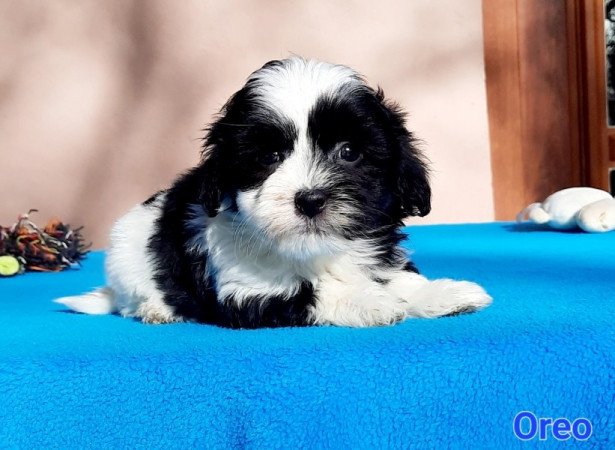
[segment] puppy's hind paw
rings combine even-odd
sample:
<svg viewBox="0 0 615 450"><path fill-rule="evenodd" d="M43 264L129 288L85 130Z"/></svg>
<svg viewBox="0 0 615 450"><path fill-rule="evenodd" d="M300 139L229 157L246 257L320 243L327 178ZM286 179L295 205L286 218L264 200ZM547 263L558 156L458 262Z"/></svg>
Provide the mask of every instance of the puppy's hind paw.
<svg viewBox="0 0 615 450"><path fill-rule="evenodd" d="M492 302L492 298L482 287L475 283L466 281L458 281L446 279L443 279L430 282L416 292L412 302L412 308L411 315L418 317L435 317L448 316L468 313L480 310L489 306Z"/></svg>

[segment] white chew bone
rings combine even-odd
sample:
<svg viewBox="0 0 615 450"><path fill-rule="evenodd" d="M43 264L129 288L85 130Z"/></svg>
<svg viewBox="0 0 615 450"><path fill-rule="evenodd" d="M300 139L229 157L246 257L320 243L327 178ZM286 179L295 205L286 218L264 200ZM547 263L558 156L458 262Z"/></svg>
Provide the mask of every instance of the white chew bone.
<svg viewBox="0 0 615 450"><path fill-rule="evenodd" d="M581 209L577 216L577 223L580 228L588 232L606 232L615 229L615 199L611 198L606 198L590 204Z"/></svg>
<svg viewBox="0 0 615 450"><path fill-rule="evenodd" d="M573 229L577 227L577 214L586 206L601 200L612 199L611 195L605 191L593 188L581 187L575 187L562 190L550 195L544 202L531 204L517 215L517 222L523 222L527 220L539 224L547 224L551 227L557 229Z"/></svg>

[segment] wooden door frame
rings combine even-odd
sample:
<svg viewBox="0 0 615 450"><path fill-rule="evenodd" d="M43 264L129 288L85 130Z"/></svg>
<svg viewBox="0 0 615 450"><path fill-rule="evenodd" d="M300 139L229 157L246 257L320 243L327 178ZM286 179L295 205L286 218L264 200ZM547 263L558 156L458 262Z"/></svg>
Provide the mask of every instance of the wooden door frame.
<svg viewBox="0 0 615 450"><path fill-rule="evenodd" d="M484 49L495 213L498 220L511 220L525 205L544 198L552 192L566 187L580 185L608 188L608 139L600 125L606 123L604 58L604 31L596 29L595 23L602 11L602 0L483 0ZM615 149L615 133L611 139Z"/></svg>
<svg viewBox="0 0 615 450"><path fill-rule="evenodd" d="M607 112L605 40L604 25L604 0L590 0L580 1L568 0L568 9L571 32L570 43L571 43L570 54L576 57L576 66L578 81L576 88L578 99L579 118L578 123L579 133L581 137L581 150L582 166L585 184L607 190L609 190L608 169L615 157L609 157L609 146L612 154L615 147L615 129L606 130Z"/></svg>

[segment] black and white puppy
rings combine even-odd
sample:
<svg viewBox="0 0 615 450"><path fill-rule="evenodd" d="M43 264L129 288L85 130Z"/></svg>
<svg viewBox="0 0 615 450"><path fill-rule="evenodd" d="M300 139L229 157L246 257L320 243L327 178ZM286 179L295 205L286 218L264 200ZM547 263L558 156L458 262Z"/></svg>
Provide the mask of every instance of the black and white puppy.
<svg viewBox="0 0 615 450"><path fill-rule="evenodd" d="M400 247L402 218L412 215L425 216L430 210L430 193L426 165L397 106L385 100L382 91L371 89L357 73L348 67L295 57L268 63L251 75L244 87L231 97L207 132L201 164L179 177L168 190L162 191L128 212L113 227L106 262L107 287L84 295L56 300L74 310L95 314L115 312L150 323L195 321L236 328L318 325L338 325L358 327L390 324L408 317L435 317L480 309L492 303L489 295L475 283L445 279L430 281L421 276Z"/></svg>

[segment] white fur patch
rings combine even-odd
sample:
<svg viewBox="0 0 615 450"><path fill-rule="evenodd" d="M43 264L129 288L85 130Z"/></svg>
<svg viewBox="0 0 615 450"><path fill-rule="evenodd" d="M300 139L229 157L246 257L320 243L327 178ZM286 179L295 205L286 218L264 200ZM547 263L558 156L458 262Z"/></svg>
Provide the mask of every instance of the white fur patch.
<svg viewBox="0 0 615 450"><path fill-rule="evenodd" d="M477 283L447 279L439 279L430 281L419 275L406 272L400 272L395 275L387 286L388 290L404 301L407 317L434 318L459 313L471 312L485 308L492 303L492 298Z"/></svg>
<svg viewBox="0 0 615 450"><path fill-rule="evenodd" d="M318 98L325 94L332 93L340 93L344 89L362 85L363 81L359 75L349 67L295 57L291 57L279 65L263 68L253 73L249 79L257 84L256 92L261 101L269 105L271 109L292 120L295 124L303 127L307 126L307 119L309 112Z"/></svg>
<svg viewBox="0 0 615 450"><path fill-rule="evenodd" d="M86 314L97 315L108 314L116 312L116 305L115 305L113 292L110 288L106 287L104 288L100 288L85 294L77 296L64 297L53 300L55 303L62 304L75 311Z"/></svg>
<svg viewBox="0 0 615 450"><path fill-rule="evenodd" d="M148 249L148 242L155 229L155 222L162 212L160 206L163 201L164 193L153 202L147 205L137 205L115 223L112 229L110 237L110 245L107 253L105 265L108 285L114 292L114 298L117 310L124 316L137 317L148 323L163 323L177 321L172 309L163 302L163 293L157 288L154 278L153 263L151 255Z"/></svg>
<svg viewBox="0 0 615 450"><path fill-rule="evenodd" d="M318 300L311 313L315 323L359 327L386 325L408 318L433 318L457 313L475 311L488 306L491 302L491 298L481 287L474 283L447 279L431 281L420 275L405 271L392 271L387 274L390 278L389 283L383 284L376 282L369 276L369 272L353 266L352 262L346 262L333 266L319 281L317 294Z"/></svg>

